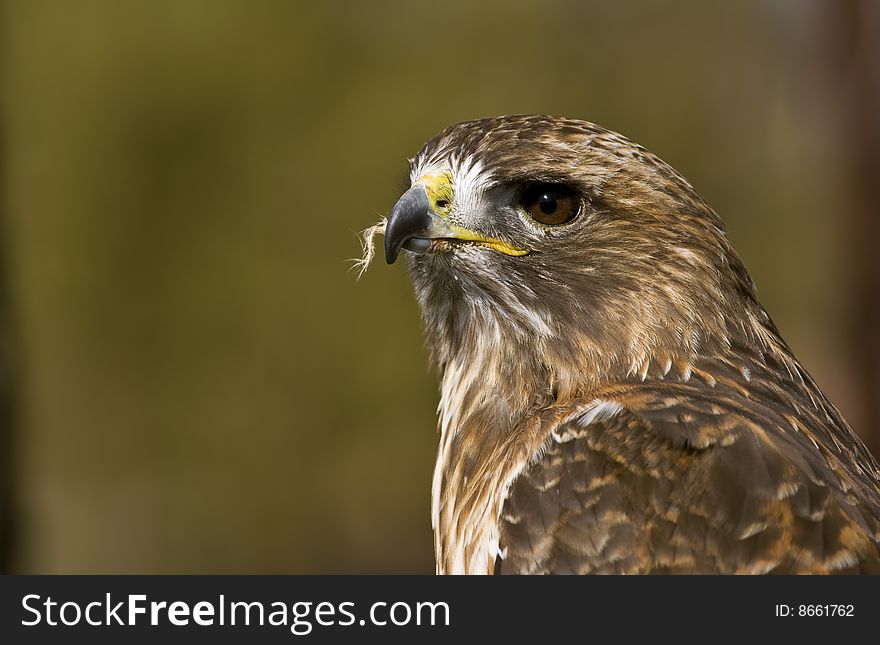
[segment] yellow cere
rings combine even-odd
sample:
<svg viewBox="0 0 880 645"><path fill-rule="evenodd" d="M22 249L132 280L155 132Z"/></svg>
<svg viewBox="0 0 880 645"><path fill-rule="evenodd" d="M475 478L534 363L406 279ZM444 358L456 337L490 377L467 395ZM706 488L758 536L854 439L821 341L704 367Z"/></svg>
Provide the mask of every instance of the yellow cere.
<svg viewBox="0 0 880 645"><path fill-rule="evenodd" d="M432 175L425 175L419 178L415 183L424 187L428 197L429 203L432 209L437 214L444 217L450 212L454 196L454 190L451 172L443 172Z"/></svg>

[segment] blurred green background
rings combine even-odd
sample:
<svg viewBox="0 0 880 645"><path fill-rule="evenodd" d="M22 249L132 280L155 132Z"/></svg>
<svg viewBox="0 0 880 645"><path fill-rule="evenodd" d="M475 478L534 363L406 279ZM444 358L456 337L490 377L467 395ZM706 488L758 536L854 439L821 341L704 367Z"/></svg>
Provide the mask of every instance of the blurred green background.
<svg viewBox="0 0 880 645"><path fill-rule="evenodd" d="M755 280L763 302L806 367L876 451L878 332L878 88L878 3L818 1L467 2L82 1L4 1L0 15L0 202L3 284L4 491L14 531L6 568L19 572L433 572L429 500L435 446L436 380L426 366L418 313L404 269L378 262L356 283L347 261L361 252L355 234L391 208L403 186L408 160L431 135L453 122L506 113L542 112L589 119L628 135L679 169L720 213Z"/></svg>

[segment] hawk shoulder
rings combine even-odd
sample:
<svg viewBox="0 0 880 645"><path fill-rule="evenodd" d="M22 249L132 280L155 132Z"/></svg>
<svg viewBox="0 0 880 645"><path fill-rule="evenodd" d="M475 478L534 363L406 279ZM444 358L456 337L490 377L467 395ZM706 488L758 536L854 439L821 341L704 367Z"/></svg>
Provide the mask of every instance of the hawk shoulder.
<svg viewBox="0 0 880 645"><path fill-rule="evenodd" d="M621 386L553 428L543 450L512 483L501 511L499 530L502 559L496 560L495 573L880 573L880 532L876 464L868 457L869 471L858 465L863 455L850 455L825 438L835 428L819 430L774 408L712 383L665 383Z"/></svg>

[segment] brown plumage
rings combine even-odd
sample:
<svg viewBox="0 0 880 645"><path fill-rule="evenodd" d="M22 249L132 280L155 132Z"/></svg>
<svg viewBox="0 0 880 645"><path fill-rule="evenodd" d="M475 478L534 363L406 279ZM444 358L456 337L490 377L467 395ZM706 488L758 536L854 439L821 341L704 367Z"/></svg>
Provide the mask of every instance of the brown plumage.
<svg viewBox="0 0 880 645"><path fill-rule="evenodd" d="M545 116L516 116L453 125L426 144L412 162L412 186L395 206L385 228L385 252L389 263L405 248L433 362L441 374L440 441L432 505L438 573L880 573L880 470L871 455L792 354L756 297L752 282L725 234L722 222L683 177L645 149L612 132L586 122Z"/></svg>

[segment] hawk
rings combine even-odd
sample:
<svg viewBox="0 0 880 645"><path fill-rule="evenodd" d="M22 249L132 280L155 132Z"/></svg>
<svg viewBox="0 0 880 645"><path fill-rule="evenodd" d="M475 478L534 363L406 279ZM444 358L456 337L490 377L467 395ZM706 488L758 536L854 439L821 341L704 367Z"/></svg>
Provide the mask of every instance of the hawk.
<svg viewBox="0 0 880 645"><path fill-rule="evenodd" d="M589 122L546 116L509 116L455 124L431 139L411 162L411 183L381 227L388 264L405 250L432 361L440 374L439 447L433 481L431 508L438 574L631 573L880 573L880 467L793 354L756 297L753 282L725 234L723 222L680 174L640 145Z"/></svg>

